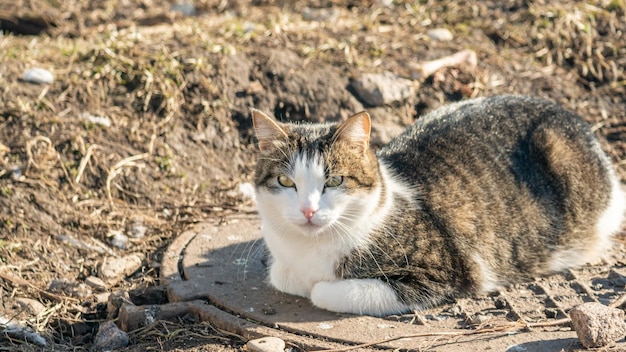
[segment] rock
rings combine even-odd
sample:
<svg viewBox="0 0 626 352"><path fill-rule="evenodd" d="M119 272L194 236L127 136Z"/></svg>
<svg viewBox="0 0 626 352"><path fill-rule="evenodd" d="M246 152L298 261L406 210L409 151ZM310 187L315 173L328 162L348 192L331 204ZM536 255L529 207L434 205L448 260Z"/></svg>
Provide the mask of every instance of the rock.
<svg viewBox="0 0 626 352"><path fill-rule="evenodd" d="M110 244L113 246L123 250L127 249L128 241L128 236L127 236L120 231L115 230L111 230L107 236Z"/></svg>
<svg viewBox="0 0 626 352"><path fill-rule="evenodd" d="M41 68L33 68L29 69L23 73L22 78L24 81L39 84L50 84L54 82L54 75L49 71L45 69Z"/></svg>
<svg viewBox="0 0 626 352"><path fill-rule="evenodd" d="M147 227L143 225L143 220L140 218L135 218L132 223L130 231L132 238L136 239L140 239L144 237L147 231Z"/></svg>
<svg viewBox="0 0 626 352"><path fill-rule="evenodd" d="M112 321L107 321L101 325L96 336L94 346L96 351L109 351L120 348L127 347L129 343L129 338L127 333L118 328L116 324Z"/></svg>
<svg viewBox="0 0 626 352"><path fill-rule="evenodd" d="M328 8L313 8L305 7L302 11L302 18L307 21L333 21L337 18L338 14L335 8L332 7Z"/></svg>
<svg viewBox="0 0 626 352"><path fill-rule="evenodd" d="M79 114L79 118L92 124L102 126L107 128L111 127L111 120L109 117L105 116L99 116L93 115L88 112L84 112Z"/></svg>
<svg viewBox="0 0 626 352"><path fill-rule="evenodd" d="M53 279L49 285L47 290L52 293L55 293L67 295L71 295L73 290L77 285L76 283L72 282L62 279Z"/></svg>
<svg viewBox="0 0 626 352"><path fill-rule="evenodd" d="M112 285L127 276L133 273L141 267L144 256L139 253L134 253L129 255L117 258L113 257L106 257L100 268L99 273L99 277L104 280L105 283Z"/></svg>
<svg viewBox="0 0 626 352"><path fill-rule="evenodd" d="M192 16L196 15L197 11L194 5L190 2L177 2L179 3L172 4L170 8L171 13L172 12L178 12L185 16Z"/></svg>
<svg viewBox="0 0 626 352"><path fill-rule="evenodd" d="M257 339L251 340L247 342L246 347L249 352L283 352L285 348L285 343L282 339L275 337L265 337Z"/></svg>
<svg viewBox="0 0 626 352"><path fill-rule="evenodd" d="M380 106L403 101L411 96L416 94L415 88L412 81L407 79L402 78L390 72L387 71L381 74L366 73L359 78L352 79L350 85L360 99L366 104L370 106Z"/></svg>
<svg viewBox="0 0 626 352"><path fill-rule="evenodd" d="M107 289L107 286L102 279L99 278L94 276L90 276L85 279L85 284L86 284L91 287L98 290L103 291Z"/></svg>
<svg viewBox="0 0 626 352"><path fill-rule="evenodd" d="M0 315L0 333L3 337L5 336L17 340L23 341L43 347L47 346L46 340L41 336L28 327L15 321L13 317L9 318Z"/></svg>
<svg viewBox="0 0 626 352"><path fill-rule="evenodd" d="M619 309L605 306L599 303L593 302L588 302L575 307L570 312L570 316L573 326L582 345L587 348L595 348L605 346L626 335L626 324L624 321L625 315L623 311Z"/></svg>
<svg viewBox="0 0 626 352"><path fill-rule="evenodd" d="M435 28L437 29L432 29L427 31L427 35L430 39L438 41L450 41L453 39L453 35L448 29L444 28Z"/></svg>
<svg viewBox="0 0 626 352"><path fill-rule="evenodd" d="M22 309L27 311L30 314L36 316L38 315L45 310L45 306L43 304L36 300L28 298L24 298L20 297L15 299L16 304Z"/></svg>

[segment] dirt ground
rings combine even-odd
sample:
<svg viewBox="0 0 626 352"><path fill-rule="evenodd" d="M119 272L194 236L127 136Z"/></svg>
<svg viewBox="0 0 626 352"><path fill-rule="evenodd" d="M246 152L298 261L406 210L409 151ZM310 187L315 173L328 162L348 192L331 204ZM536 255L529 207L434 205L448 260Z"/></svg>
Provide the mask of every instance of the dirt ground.
<svg viewBox="0 0 626 352"><path fill-rule="evenodd" d="M375 140L381 141L430 110L450 102L480 96L508 93L538 95L556 100L590 121L615 163L623 182L626 176L626 4L623 0L567 1L407 1L329 0L309 1L255 0L233 1L202 0L176 4L163 0L115 0L87 1L18 0L0 2L0 164L0 317L32 327L46 339L49 350L89 351L100 323L105 322L107 293L126 289L135 303L158 303L162 298L142 294L159 285L159 270L162 254L174 237L193 223L248 211L253 204L239 190L240 184L250 181L255 158L249 108L255 107L285 120L335 121L367 108L375 122ZM242 350L243 339L192 319L158 323L148 329L132 332L129 350L222 351ZM348 89L350 81L365 73L388 71L414 80L417 94L382 107L367 106ZM141 268L100 288L87 279L99 276L104 259L133 253L142 254ZM415 65L468 49L477 52L477 66L461 65L442 69L427 77L415 77ZM24 71L38 66L55 75L53 84L32 84L21 79ZM37 350L41 349L4 335L0 350ZM427 30L446 27L454 36L448 42L429 37ZM19 298L32 298L42 306L34 312L17 303Z"/></svg>

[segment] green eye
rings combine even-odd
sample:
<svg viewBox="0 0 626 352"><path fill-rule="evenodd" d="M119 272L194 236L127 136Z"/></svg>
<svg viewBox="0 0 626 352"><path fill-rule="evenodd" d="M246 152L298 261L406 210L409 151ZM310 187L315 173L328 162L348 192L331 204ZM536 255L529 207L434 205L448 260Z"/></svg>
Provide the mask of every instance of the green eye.
<svg viewBox="0 0 626 352"><path fill-rule="evenodd" d="M325 187L336 187L340 186L343 182L343 177L341 176L331 176L326 180Z"/></svg>
<svg viewBox="0 0 626 352"><path fill-rule="evenodd" d="M295 184L288 176L284 175L279 175L277 179L278 183L283 187L288 187L290 188L295 187Z"/></svg>

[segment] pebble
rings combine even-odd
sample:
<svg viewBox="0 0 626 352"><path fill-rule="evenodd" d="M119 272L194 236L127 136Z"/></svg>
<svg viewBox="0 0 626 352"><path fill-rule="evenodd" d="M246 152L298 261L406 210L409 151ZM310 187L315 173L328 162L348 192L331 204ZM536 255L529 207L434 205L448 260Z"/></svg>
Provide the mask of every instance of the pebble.
<svg viewBox="0 0 626 352"><path fill-rule="evenodd" d="M99 269L99 277L106 283L110 285L116 283L125 277L130 275L141 267L144 256L139 253L134 253L129 255L117 258L115 257L106 257Z"/></svg>
<svg viewBox="0 0 626 352"><path fill-rule="evenodd" d="M437 29L432 29L427 31L427 35L430 39L438 41L450 41L453 39L453 35L448 29L444 28L435 28Z"/></svg>
<svg viewBox="0 0 626 352"><path fill-rule="evenodd" d="M350 81L350 86L364 103L370 106L380 106L403 101L416 94L415 88L412 81L398 76L387 71L381 74L371 73L366 73Z"/></svg>
<svg viewBox="0 0 626 352"><path fill-rule="evenodd" d="M0 335L15 339L23 341L43 347L47 346L47 343L45 339L30 328L20 323L16 322L13 317L9 318L0 315Z"/></svg>
<svg viewBox="0 0 626 352"><path fill-rule="evenodd" d="M172 12L178 12L184 15L185 16L193 16L197 14L197 11L195 7L192 3L188 2L180 2L171 5L170 10Z"/></svg>
<svg viewBox="0 0 626 352"><path fill-rule="evenodd" d="M131 233L132 238L137 239L143 238L145 235L147 231L147 227L143 225L143 220L140 218L135 218L132 223L130 231Z"/></svg>
<svg viewBox="0 0 626 352"><path fill-rule="evenodd" d="M110 351L121 348L129 346L129 337L127 333L118 328L116 324L112 321L107 321L101 325L96 336L94 346L96 351Z"/></svg>
<svg viewBox="0 0 626 352"><path fill-rule="evenodd" d="M110 230L107 236L109 240L109 243L113 246L123 250L127 249L129 237L124 234L120 231L116 230Z"/></svg>
<svg viewBox="0 0 626 352"><path fill-rule="evenodd" d="M20 297L21 298L16 298L15 301L20 308L25 310L30 314L34 316L38 315L45 310L45 306L43 304L36 300L28 298L24 298Z"/></svg>
<svg viewBox="0 0 626 352"><path fill-rule="evenodd" d="M24 81L39 84L50 84L54 82L54 75L49 71L45 69L41 68L32 68L27 70L23 73L22 78Z"/></svg>
<svg viewBox="0 0 626 352"><path fill-rule="evenodd" d="M257 339L251 340L247 342L246 347L249 352L283 352L285 348L285 343L282 339L275 337L265 337Z"/></svg>
<svg viewBox="0 0 626 352"><path fill-rule="evenodd" d="M328 8L313 8L305 7L302 11L302 18L307 21L333 21L337 18L338 14L335 8L332 7Z"/></svg>
<svg viewBox="0 0 626 352"><path fill-rule="evenodd" d="M50 292L55 293L61 294L70 295L72 294L73 288L77 285L73 282L72 282L62 279L53 279L49 285L47 290Z"/></svg>
<svg viewBox="0 0 626 352"><path fill-rule="evenodd" d="M608 307L596 302L588 302L575 307L570 312L570 317L572 321L572 325L577 334L578 338L584 347L589 348L596 348L605 346L610 344L619 338L622 338L626 332L626 324L624 321L625 316L624 311L612 307Z"/></svg>
<svg viewBox="0 0 626 352"><path fill-rule="evenodd" d="M110 118L106 116L101 116L93 115L87 112L84 112L79 114L79 118L88 122L92 124L102 126L107 128L111 127L112 122Z"/></svg>
<svg viewBox="0 0 626 352"><path fill-rule="evenodd" d="M90 276L85 279L85 284L86 284L91 287L98 290L103 291L107 289L107 286L102 279L99 278L94 276Z"/></svg>

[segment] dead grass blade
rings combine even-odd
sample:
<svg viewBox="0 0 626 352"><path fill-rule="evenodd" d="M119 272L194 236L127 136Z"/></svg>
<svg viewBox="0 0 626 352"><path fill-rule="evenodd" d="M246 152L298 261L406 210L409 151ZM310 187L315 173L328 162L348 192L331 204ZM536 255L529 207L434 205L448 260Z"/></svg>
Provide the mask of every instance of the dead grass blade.
<svg viewBox="0 0 626 352"><path fill-rule="evenodd" d="M107 197L112 208L113 206L113 201L111 191L111 182L115 177L121 173L123 167L128 166L136 166L135 162L146 158L151 155L148 153L144 153L136 155L124 159L114 165L109 171L106 181L106 189Z"/></svg>

